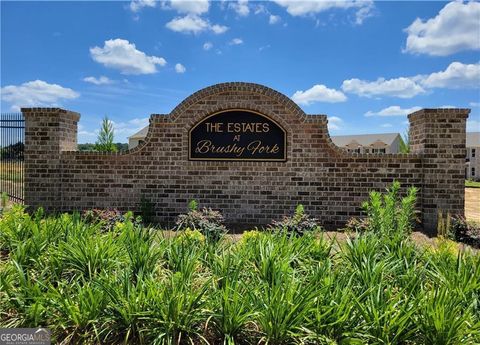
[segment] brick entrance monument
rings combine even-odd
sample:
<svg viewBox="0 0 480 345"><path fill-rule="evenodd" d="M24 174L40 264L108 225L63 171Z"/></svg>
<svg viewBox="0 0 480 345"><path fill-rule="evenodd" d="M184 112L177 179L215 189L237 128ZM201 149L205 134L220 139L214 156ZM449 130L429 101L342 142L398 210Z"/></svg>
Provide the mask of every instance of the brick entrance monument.
<svg viewBox="0 0 480 345"><path fill-rule="evenodd" d="M124 153L76 152L78 113L56 108L22 108L26 121L25 160L25 200L27 205L44 208L48 211L69 211L93 208L117 208L121 210L138 210L142 196L154 204L156 221L170 226L178 214L184 212L189 200L196 199L200 205L221 210L230 226L261 226L292 212L298 203L303 203L306 211L328 228L342 226L349 218L360 214L360 205L372 189L381 190L398 179L403 187L412 186L419 188L418 206L425 229L430 232L435 229L438 210L463 215L464 196L465 130L469 109L424 109L409 115L412 154L365 154L349 153L333 145L328 132L326 115L306 114L288 97L272 89L256 84L235 82L214 85L193 93L167 115L151 115L148 135L141 145Z"/></svg>

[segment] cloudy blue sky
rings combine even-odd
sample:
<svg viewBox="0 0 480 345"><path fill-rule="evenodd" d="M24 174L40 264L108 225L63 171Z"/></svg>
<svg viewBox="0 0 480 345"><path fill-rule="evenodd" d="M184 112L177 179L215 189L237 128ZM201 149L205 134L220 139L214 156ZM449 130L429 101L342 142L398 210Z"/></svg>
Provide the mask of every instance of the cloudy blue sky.
<svg viewBox="0 0 480 345"><path fill-rule="evenodd" d="M189 94L212 84L229 81L245 81L263 84L288 95L308 113L328 115L331 135L383 132L404 132L407 125L406 114L422 107L467 107L473 109L467 126L470 131L480 131L480 2L444 2L300 1L286 0L264 1L167 1L137 0L133 1L39 2L1 1L1 112L18 111L19 107L40 106L58 106L82 113L78 142L94 142L102 117L107 116L115 122L116 141L126 141L127 137L147 124L151 113L168 113Z"/></svg>

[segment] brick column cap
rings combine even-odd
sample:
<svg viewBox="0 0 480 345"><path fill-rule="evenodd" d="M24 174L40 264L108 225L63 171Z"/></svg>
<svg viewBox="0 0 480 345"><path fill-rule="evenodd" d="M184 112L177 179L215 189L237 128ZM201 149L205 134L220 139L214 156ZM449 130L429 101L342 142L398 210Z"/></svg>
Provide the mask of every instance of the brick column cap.
<svg viewBox="0 0 480 345"><path fill-rule="evenodd" d="M79 121L80 117L80 113L59 108L37 107L34 107L30 108L21 108L21 112L25 115L31 115L44 114L42 115L50 114L54 115L61 114L65 114L72 117L73 120Z"/></svg>
<svg viewBox="0 0 480 345"><path fill-rule="evenodd" d="M408 117L409 120L413 120L415 118L422 117L426 117L433 118L439 116L443 116L447 114L454 114L458 117L468 118L468 116L472 109L466 108L424 108L409 114Z"/></svg>

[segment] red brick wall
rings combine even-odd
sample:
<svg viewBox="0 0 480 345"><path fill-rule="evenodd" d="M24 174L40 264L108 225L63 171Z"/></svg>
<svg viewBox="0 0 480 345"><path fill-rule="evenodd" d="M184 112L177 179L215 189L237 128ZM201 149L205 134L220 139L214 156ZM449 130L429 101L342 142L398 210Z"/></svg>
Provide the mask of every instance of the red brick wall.
<svg viewBox="0 0 480 345"><path fill-rule="evenodd" d="M176 215L184 211L189 200L196 199L201 205L221 210L230 225L263 225L293 211L297 203L303 203L307 212L329 227L343 225L349 217L359 215L361 203L372 189L382 190L396 178L405 186L417 186L420 190L419 209L426 213L426 226L433 229L432 216L437 207L463 214L463 179L464 165L460 158L465 146L465 123L469 109L422 110L410 116L414 153L406 155L398 154L379 155L346 153L331 142L327 128L326 115L307 115L287 97L273 90L260 85L245 83L227 83L212 86L194 93L179 105L168 115L152 115L148 134L145 143L124 154L72 152L73 145L76 141L76 114L59 109L24 109L27 125L27 177L26 203L35 207L42 206L51 211L70 211L96 207L126 210L137 210L142 196L154 203L158 221L168 224L173 222ZM188 161L188 131L196 123L212 113L231 108L253 110L269 116L283 126L287 133L287 162ZM45 163L52 175L41 168ZM50 127L57 120L59 127Z"/></svg>

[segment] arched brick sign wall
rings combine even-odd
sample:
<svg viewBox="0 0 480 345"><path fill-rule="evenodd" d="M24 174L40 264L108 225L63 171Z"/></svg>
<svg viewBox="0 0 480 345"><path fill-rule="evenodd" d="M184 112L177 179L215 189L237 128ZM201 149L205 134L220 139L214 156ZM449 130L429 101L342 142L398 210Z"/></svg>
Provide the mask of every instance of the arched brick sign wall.
<svg viewBox="0 0 480 345"><path fill-rule="evenodd" d="M463 214L464 190L465 124L470 109L424 109L409 115L413 154L349 154L334 145L329 137L326 115L307 115L288 97L267 87L250 83L225 83L210 86L189 96L167 115L151 115L149 130L144 143L125 153L96 153L75 151L79 114L56 108L34 108L22 109L26 119L26 203L34 207L44 207L49 211L68 211L92 208L117 208L123 210L138 210L141 198L145 198L154 203L157 221L171 225L176 216L185 211L188 200L195 199L203 206L221 210L229 224L240 226L264 225L293 211L297 203L302 203L308 213L317 218L327 227L343 226L349 217L360 215L360 205L372 189L381 190L397 179L405 186L417 186L420 191L418 206L426 229L435 229L437 210L449 211L453 214ZM258 113L276 123L286 131L286 161L231 161L189 160L189 130L212 114L237 109Z"/></svg>

